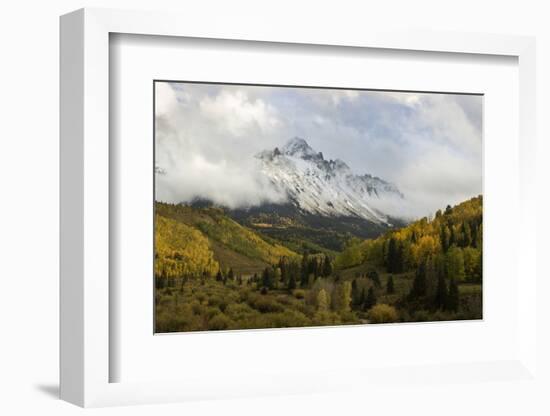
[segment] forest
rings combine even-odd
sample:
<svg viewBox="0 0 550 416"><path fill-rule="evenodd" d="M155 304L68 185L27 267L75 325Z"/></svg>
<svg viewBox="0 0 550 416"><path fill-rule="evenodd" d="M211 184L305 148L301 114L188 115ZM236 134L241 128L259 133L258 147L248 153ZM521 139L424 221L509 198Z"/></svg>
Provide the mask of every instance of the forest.
<svg viewBox="0 0 550 416"><path fill-rule="evenodd" d="M482 319L482 197L478 196L455 206L437 211L432 218L423 218L404 227L388 230L378 237L365 239L349 235L342 251L329 250L305 240L280 240L238 222L220 208L155 203L155 332L169 332L294 327L351 324L365 324Z"/></svg>

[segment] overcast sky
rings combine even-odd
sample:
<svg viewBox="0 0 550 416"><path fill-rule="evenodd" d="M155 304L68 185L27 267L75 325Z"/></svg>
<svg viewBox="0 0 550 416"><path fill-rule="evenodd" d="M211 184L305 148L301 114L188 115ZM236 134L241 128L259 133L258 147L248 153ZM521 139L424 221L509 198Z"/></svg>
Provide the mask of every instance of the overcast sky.
<svg viewBox="0 0 550 416"><path fill-rule="evenodd" d="M222 85L156 82L156 167L165 173L157 176L157 201L184 202L201 196L231 207L258 204L265 201L280 201L283 196L276 194L258 171L254 155L263 150L281 146L291 138L297 136L304 138L315 150L323 152L325 159L341 158L358 174L369 173L395 184L405 194L408 204L409 215L420 216L431 214L437 209L460 202L482 192L482 97L451 94L435 94Z"/></svg>

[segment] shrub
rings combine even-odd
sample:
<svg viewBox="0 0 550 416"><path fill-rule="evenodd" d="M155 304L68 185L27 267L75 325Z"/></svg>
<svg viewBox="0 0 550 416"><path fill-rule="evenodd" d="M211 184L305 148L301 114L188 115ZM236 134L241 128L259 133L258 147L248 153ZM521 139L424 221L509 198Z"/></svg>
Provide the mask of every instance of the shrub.
<svg viewBox="0 0 550 416"><path fill-rule="evenodd" d="M250 305L250 306L259 311L263 313L281 312L284 310L283 306L270 297L264 296L260 296L248 300Z"/></svg>
<svg viewBox="0 0 550 416"><path fill-rule="evenodd" d="M385 304L379 304L374 306L369 310L368 314L368 318L371 323L387 323L396 322L398 318L397 312L395 308L389 305Z"/></svg>
<svg viewBox="0 0 550 416"><path fill-rule="evenodd" d="M300 327L307 326L311 324L309 319L305 315L298 311L292 310L286 310L282 313L279 313L270 315L270 319L272 327Z"/></svg>
<svg viewBox="0 0 550 416"><path fill-rule="evenodd" d="M413 314L413 318L412 321L415 322L423 322L430 321L431 319L430 313L428 311L424 310L418 310Z"/></svg>
<svg viewBox="0 0 550 416"><path fill-rule="evenodd" d="M208 325L208 329L213 330L223 330L229 328L232 322L227 316L222 313L219 313L209 320Z"/></svg>
<svg viewBox="0 0 550 416"><path fill-rule="evenodd" d="M306 294L306 292L304 290L300 289L296 289L295 291L294 289L293 295L294 295L296 299L304 299Z"/></svg>

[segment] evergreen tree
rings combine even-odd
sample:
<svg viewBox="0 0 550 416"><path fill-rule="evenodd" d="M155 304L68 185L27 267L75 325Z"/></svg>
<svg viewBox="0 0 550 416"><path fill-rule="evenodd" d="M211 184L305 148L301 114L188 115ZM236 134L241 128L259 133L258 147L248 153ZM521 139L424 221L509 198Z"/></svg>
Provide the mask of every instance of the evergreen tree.
<svg viewBox="0 0 550 416"><path fill-rule="evenodd" d="M447 226L443 224L441 227L440 236L440 240L443 252L447 252L447 251L449 247L449 240L450 234L449 230Z"/></svg>
<svg viewBox="0 0 550 416"><path fill-rule="evenodd" d="M323 270L322 274L324 277L328 277L332 274L333 270L332 264L330 259L326 253L324 258L323 265Z"/></svg>
<svg viewBox="0 0 550 416"><path fill-rule="evenodd" d="M291 292L295 289L296 289L297 284L296 279L294 274L292 274L289 278L288 283L288 287L287 287L289 292Z"/></svg>
<svg viewBox="0 0 550 416"><path fill-rule="evenodd" d="M317 256L316 258L315 256L310 259L308 270L309 268L309 274L313 274L314 278L317 278L318 276L318 263Z"/></svg>
<svg viewBox="0 0 550 416"><path fill-rule="evenodd" d="M397 245L395 270L396 273L400 273L403 272L404 268L404 249L403 245L400 241Z"/></svg>
<svg viewBox="0 0 550 416"><path fill-rule="evenodd" d="M223 277L221 270L222 269L218 270L217 274L216 275L216 280L220 282L224 280Z"/></svg>
<svg viewBox="0 0 550 416"><path fill-rule="evenodd" d="M302 258L301 269L301 287L306 287L308 283L309 271L309 258L307 253L305 253Z"/></svg>
<svg viewBox="0 0 550 416"><path fill-rule="evenodd" d="M439 273L437 288L435 297L434 302L434 307L437 309L446 309L448 300L447 298L448 296L446 281L443 273Z"/></svg>
<svg viewBox="0 0 550 416"><path fill-rule="evenodd" d="M381 287L381 283L378 272L377 271L373 269L374 270L370 270L367 274L367 277L372 280L374 284L377 288Z"/></svg>
<svg viewBox="0 0 550 416"><path fill-rule="evenodd" d="M386 292L387 294L391 294L395 293L395 290L393 277L394 276L390 275L387 281Z"/></svg>
<svg viewBox="0 0 550 416"><path fill-rule="evenodd" d="M451 247L457 243L455 233L454 228L451 223L451 225L449 227L450 232L449 233L449 240L448 247Z"/></svg>
<svg viewBox="0 0 550 416"><path fill-rule="evenodd" d="M386 265L387 270L391 273L397 273L398 253L397 240L393 237L391 237L388 244L388 251Z"/></svg>
<svg viewBox="0 0 550 416"><path fill-rule="evenodd" d="M357 279L352 280L351 288L352 306L356 306L360 305L360 300L361 294L358 287Z"/></svg>
<svg viewBox="0 0 550 416"><path fill-rule="evenodd" d="M370 309L371 308L376 304L377 300L374 290L375 289L371 286L368 291L364 304L364 309L365 311Z"/></svg>
<svg viewBox="0 0 550 416"><path fill-rule="evenodd" d="M232 280L234 280L234 273L232 268L230 268L227 276L228 280L234 281Z"/></svg>
<svg viewBox="0 0 550 416"><path fill-rule="evenodd" d="M273 279L271 271L269 267L266 267L263 272L262 279L262 284L264 288L271 289L273 286Z"/></svg>
<svg viewBox="0 0 550 416"><path fill-rule="evenodd" d="M427 279L426 274L427 262L426 260L421 263L416 271L415 277L414 279L412 288L410 293L410 297L414 299L422 297L426 295L427 289Z"/></svg>
<svg viewBox="0 0 550 416"><path fill-rule="evenodd" d="M280 278L281 284L286 285L288 278L288 271L286 259L285 257L281 257L279 261L278 267L279 267L281 273Z"/></svg>
<svg viewBox="0 0 550 416"><path fill-rule="evenodd" d="M454 312L458 311L459 305L459 291L458 286L455 280L456 279L451 278L450 282L448 295L447 300L447 309Z"/></svg>

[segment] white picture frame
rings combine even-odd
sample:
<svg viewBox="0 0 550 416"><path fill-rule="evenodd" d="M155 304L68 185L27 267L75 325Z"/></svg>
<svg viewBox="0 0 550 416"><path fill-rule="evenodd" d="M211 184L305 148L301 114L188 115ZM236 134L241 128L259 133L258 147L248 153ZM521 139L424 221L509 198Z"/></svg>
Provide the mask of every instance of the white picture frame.
<svg viewBox="0 0 550 416"><path fill-rule="evenodd" d="M100 9L83 9L61 17L61 267L60 348L61 398L83 407L181 401L204 398L249 396L267 394L290 394L338 390L344 387L338 380L347 379L360 391L361 386L372 385L374 379L390 380L384 373L395 374L395 369L382 368L368 373L346 369L332 370L334 381L316 382L313 374L280 374L262 382L236 383L224 389L220 385L204 379L139 383L110 382L109 364L117 358L110 349L109 282L110 267L109 250L109 192L111 160L109 154L109 36L113 33L271 42L286 44L331 45L338 47L377 48L445 53L503 55L517 58L519 67L519 157L520 213L533 213L537 210L533 187L535 171L535 40L529 37L479 34L377 31L361 28L329 34L321 28L312 27L309 31L294 30L265 22L250 22L249 26L236 28L221 20L210 26L185 15ZM523 274L517 297L518 314L520 318L518 355L505 361L461 364L442 363L438 366L419 366L413 371L421 380L432 380L441 373L464 382L480 382L475 372L501 374L508 380L537 379L536 348L536 272L535 264L536 216L522 214L519 219L518 262Z"/></svg>

